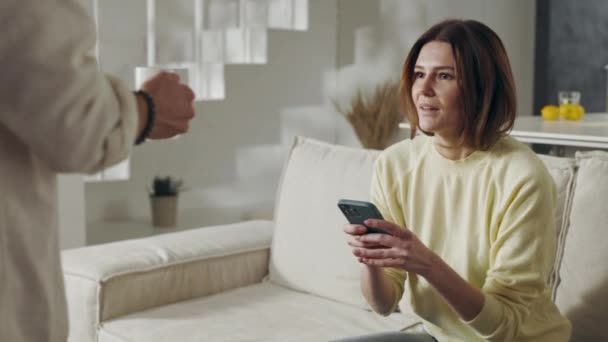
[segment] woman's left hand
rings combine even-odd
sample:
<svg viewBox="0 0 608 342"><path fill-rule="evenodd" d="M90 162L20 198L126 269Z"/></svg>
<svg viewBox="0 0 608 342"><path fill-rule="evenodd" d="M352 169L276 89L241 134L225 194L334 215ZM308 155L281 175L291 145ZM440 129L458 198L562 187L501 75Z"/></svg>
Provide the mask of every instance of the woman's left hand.
<svg viewBox="0 0 608 342"><path fill-rule="evenodd" d="M438 256L428 248L409 230L393 223L384 220L368 219L364 225L383 230L390 234L369 234L357 236L356 240L363 243L374 243L385 247L383 248L368 248L362 247L352 244L353 250L353 254L358 257L361 263L374 266L400 268L409 272L413 272L424 277L428 276L430 272L433 268Z"/></svg>

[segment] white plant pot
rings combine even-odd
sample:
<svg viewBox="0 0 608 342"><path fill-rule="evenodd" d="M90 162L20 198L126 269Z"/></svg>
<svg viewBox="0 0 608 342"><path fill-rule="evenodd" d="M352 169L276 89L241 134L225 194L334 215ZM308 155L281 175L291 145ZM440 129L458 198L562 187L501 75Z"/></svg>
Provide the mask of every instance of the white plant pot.
<svg viewBox="0 0 608 342"><path fill-rule="evenodd" d="M158 227L175 227L177 222L177 213L178 195L174 196L150 196L151 212L152 216L152 220L153 226Z"/></svg>

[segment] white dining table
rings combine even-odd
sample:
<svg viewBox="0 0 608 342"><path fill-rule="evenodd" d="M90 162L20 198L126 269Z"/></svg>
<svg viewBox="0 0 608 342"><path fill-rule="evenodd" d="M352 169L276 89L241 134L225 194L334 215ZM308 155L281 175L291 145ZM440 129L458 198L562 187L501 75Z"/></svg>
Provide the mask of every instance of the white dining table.
<svg viewBox="0 0 608 342"><path fill-rule="evenodd" d="M553 121L548 121L544 120L539 116L521 116L516 119L515 123L510 135L519 140L526 143L542 144L558 146L567 146L587 148L608 149L608 113L587 113L582 120L578 121L557 120ZM403 121L398 127L405 129L409 129L409 123Z"/></svg>

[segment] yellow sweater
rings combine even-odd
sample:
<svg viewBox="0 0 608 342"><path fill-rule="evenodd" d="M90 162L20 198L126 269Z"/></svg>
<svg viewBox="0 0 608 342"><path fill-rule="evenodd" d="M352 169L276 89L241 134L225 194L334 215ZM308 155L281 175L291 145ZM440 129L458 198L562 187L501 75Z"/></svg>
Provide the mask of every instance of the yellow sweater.
<svg viewBox="0 0 608 342"><path fill-rule="evenodd" d="M461 276L484 293L485 303L479 315L470 322L463 321L424 278L401 270L389 268L384 270L393 282L398 294L396 303L405 313L411 310L421 318L427 331L440 341L520 341L551 342L568 341L571 329L569 321L561 315L551 300L548 281L554 262L556 246L555 218L556 194L555 186L545 166L528 147L509 137L501 139L491 150L475 152L463 160L453 161L442 157L434 147L433 138L421 135L412 140L403 141L385 150L377 160L372 183L371 198L387 220L408 228L428 247L438 255Z"/></svg>

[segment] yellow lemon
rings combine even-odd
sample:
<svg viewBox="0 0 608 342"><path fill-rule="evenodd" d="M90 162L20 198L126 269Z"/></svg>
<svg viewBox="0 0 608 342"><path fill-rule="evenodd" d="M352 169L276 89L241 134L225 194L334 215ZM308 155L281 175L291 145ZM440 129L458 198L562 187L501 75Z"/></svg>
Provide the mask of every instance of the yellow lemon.
<svg viewBox="0 0 608 342"><path fill-rule="evenodd" d="M548 121L557 120L559 116L559 110L557 106L553 105L545 105L541 110L541 115L544 120L550 120Z"/></svg>
<svg viewBox="0 0 608 342"><path fill-rule="evenodd" d="M583 106L576 104L573 108L573 113L571 113L571 116L572 120L580 120L584 117L585 111Z"/></svg>
<svg viewBox="0 0 608 342"><path fill-rule="evenodd" d="M566 120L574 120L572 121L580 120L583 118L584 114L584 109L581 105L575 104L562 104L559 108L559 116Z"/></svg>

